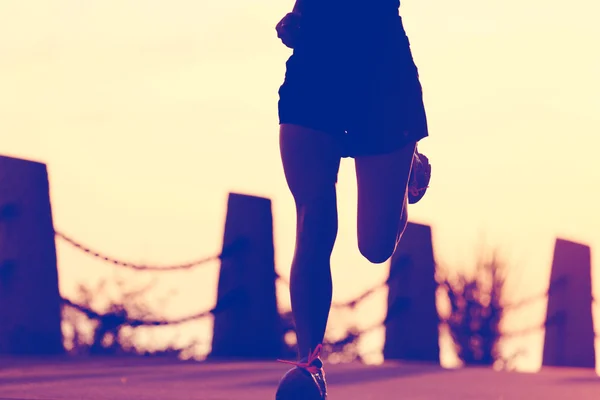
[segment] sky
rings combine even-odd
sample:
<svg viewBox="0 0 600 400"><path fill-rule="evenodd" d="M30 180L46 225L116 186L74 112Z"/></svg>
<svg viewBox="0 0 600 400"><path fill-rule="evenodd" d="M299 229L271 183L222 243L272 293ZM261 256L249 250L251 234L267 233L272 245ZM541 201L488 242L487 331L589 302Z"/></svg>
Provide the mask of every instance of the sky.
<svg viewBox="0 0 600 400"><path fill-rule="evenodd" d="M54 222L56 229L117 258L139 263L174 264L220 251L228 192L267 196L273 203L277 271L287 277L294 244L295 214L278 156L277 93L290 51L278 41L273 27L292 6L292 1L260 0L219 2L135 0L0 0L0 154L44 162L49 169ZM410 220L432 225L436 262L452 270L472 267L480 244L499 250L513 270L509 289L513 302L546 290L555 238L560 236L592 247L594 292L600 298L600 270L594 256L600 245L600 188L600 160L595 156L600 143L600 52L596 50L600 29L595 19L600 6L591 1L489 0L424 1L404 0L401 11L421 78L431 134L418 148L429 157L433 168L431 186L423 200L409 209ZM61 292L67 297L75 297L77 284L121 277L133 288L157 281L148 303L171 318L211 307L216 297L217 263L197 271L158 275L120 272L58 243ZM352 160L343 160L338 183L340 231L332 259L336 301L345 301L385 279L389 268L362 260L356 246L356 191ZM354 315L331 316L341 326L356 320L366 327L385 316L385 293L380 293ZM519 360L519 369L537 369L541 361L543 332L516 340L515 347L526 346L530 351ZM531 320L542 321L546 303L542 301L511 321L512 329L526 328ZM194 335L209 336L210 322L170 332L184 342ZM290 307L286 288L278 287L282 308ZM375 332L369 346L380 347L382 332ZM600 311L595 309L596 331L600 331Z"/></svg>

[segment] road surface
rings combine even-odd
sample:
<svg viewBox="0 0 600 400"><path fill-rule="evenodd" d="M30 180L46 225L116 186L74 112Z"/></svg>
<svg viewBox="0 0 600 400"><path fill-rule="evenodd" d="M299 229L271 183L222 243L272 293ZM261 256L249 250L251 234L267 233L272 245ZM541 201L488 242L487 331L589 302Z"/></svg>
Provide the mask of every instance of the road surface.
<svg viewBox="0 0 600 400"><path fill-rule="evenodd" d="M288 367L275 362L245 363L198 363L161 359L121 359L117 358L36 360L35 359L0 359L0 399L21 400L40 399L53 400L274 400L274 392L279 378ZM445 370L435 366L391 363L380 366L367 366L354 363L341 365L329 365L326 371L330 388L330 400L373 400L377 399L412 400L563 400L600 400L600 380L593 370L569 369L547 369L535 374L496 372L489 369L471 369Z"/></svg>

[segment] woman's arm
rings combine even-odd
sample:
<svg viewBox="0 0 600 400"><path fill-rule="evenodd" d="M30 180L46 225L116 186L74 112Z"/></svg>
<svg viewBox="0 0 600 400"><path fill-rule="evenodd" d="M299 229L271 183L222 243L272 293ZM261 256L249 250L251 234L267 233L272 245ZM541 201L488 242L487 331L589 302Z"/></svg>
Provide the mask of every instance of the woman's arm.
<svg viewBox="0 0 600 400"><path fill-rule="evenodd" d="M286 46L293 49L298 39L300 23L304 9L305 0L296 0L292 11L284 16L282 20L277 24L276 29L278 36Z"/></svg>
<svg viewBox="0 0 600 400"><path fill-rule="evenodd" d="M302 14L303 9L303 5L305 1L306 0L296 0L294 7L292 12L298 14Z"/></svg>

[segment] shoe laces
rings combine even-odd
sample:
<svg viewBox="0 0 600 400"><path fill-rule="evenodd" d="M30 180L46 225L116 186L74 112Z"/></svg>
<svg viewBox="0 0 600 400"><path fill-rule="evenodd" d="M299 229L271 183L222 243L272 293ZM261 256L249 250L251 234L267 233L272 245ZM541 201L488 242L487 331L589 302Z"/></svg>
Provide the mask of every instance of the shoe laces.
<svg viewBox="0 0 600 400"><path fill-rule="evenodd" d="M408 190L411 196L418 196L429 188L429 185L424 186L419 188L416 177L415 177L409 185ZM414 169L417 168L426 168L426 167L420 158L420 154L415 147L415 152L413 157L416 158L417 162L419 165L415 167L413 164L413 171L411 171L411 176L415 173Z"/></svg>
<svg viewBox="0 0 600 400"><path fill-rule="evenodd" d="M412 187L409 187L409 193L413 196L419 196L422 192L426 191L429 187L430 186L426 186L422 188L418 188L414 186L410 186Z"/></svg>
<svg viewBox="0 0 600 400"><path fill-rule="evenodd" d="M320 343L313 352L309 351L309 355L307 360L303 363L302 361L298 362L283 360L276 360L283 363L292 365L306 370L312 374L316 374L320 372L321 367L314 365L314 362L318 360L322 351L322 346Z"/></svg>

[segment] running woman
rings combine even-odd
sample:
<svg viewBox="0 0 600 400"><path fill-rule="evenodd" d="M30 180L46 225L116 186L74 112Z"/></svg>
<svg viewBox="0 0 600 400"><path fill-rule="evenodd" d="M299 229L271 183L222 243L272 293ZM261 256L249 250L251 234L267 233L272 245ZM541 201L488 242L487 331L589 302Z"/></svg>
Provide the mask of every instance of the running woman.
<svg viewBox="0 0 600 400"><path fill-rule="evenodd" d="M320 354L332 300L332 281L330 269L330 259L338 229L336 198L336 183L341 157L354 157L358 191L358 244L361 254L373 263L383 263L391 257L407 225L407 204L419 202L429 183L431 167L426 157L417 151L417 142L429 135L420 81L399 11L399 0L297 0L292 12L288 13L276 26L278 38L294 51L286 64L285 79L279 91L280 150L287 183L295 201L297 212L297 232L294 258L291 266L290 293L300 359L282 378L276 396L277 400L305 399L327 399L327 388Z"/></svg>

